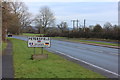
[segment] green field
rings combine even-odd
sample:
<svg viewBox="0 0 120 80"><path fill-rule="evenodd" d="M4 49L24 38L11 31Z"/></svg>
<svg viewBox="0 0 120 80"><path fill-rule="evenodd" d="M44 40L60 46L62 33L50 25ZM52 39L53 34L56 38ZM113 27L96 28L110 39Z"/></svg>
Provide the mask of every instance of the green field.
<svg viewBox="0 0 120 80"><path fill-rule="evenodd" d="M11 40L13 44L13 48L14 62L15 74L15 78L105 78L105 77L99 74L85 68L75 63L69 61L57 55L52 53L45 50L44 49L44 54L48 54L48 59L42 60L32 60L30 59L32 54L33 54L33 48L28 48L27 46L27 42L20 40L10 38L9 40ZM40 54L41 50L40 48L36 48L36 53L39 54Z"/></svg>
<svg viewBox="0 0 120 80"><path fill-rule="evenodd" d="M51 37L54 39L62 40L65 41L63 40L67 41L78 42L91 43L99 44L104 45L117 46L118 46L118 44L112 43L99 42L91 41L85 41L88 40L93 40L95 39L91 39L79 38L72 38L60 37ZM95 40L97 41L96 38ZM106 41L107 41L107 40L106 39ZM109 41L110 41L110 40L109 39Z"/></svg>
<svg viewBox="0 0 120 80"><path fill-rule="evenodd" d="M117 40L103 39L89 38L90 39L82 38L74 38L60 37L51 37L54 39L63 40L67 41L78 42L91 43L99 44L104 45L117 46L118 46L118 44L112 43L99 42L91 41L85 41L87 40L91 40L102 41L106 41L111 42L116 41L117 43ZM24 36L34 36L45 35L43 34L35 34L27 33L23 33Z"/></svg>
<svg viewBox="0 0 120 80"><path fill-rule="evenodd" d="M98 41L106 41L110 42L115 41L117 42L117 40L111 40L105 39L101 39L89 38L90 39L82 38L74 38L60 37L52 37L52 39L64 40L65 41L79 42L89 43L93 43L103 45L116 46L118 46L118 44L112 43L99 42L95 42ZM42 35L41 36L46 34L37 34L27 33L23 33L23 36L38 36ZM87 40L96 40L96 41L85 41Z"/></svg>
<svg viewBox="0 0 120 80"><path fill-rule="evenodd" d="M28 36L42 36L46 34L36 34L28 33L24 33L21 35Z"/></svg>

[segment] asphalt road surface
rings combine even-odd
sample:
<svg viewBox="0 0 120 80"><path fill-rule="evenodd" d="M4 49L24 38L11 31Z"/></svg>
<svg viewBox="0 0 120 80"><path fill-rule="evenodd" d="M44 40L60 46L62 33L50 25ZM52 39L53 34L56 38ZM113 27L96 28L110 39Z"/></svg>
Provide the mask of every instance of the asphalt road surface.
<svg viewBox="0 0 120 80"><path fill-rule="evenodd" d="M84 44L78 43L70 42L55 40L51 40L51 47L49 48L47 48L47 50L55 52L66 56L73 59L77 60L86 64L93 67L94 68L102 71L108 73L108 76L111 77L117 77L119 76L118 71L118 55L120 55L118 52L118 49L104 47L91 45ZM12 38L15 38L27 41L27 37L12 36L14 37Z"/></svg>

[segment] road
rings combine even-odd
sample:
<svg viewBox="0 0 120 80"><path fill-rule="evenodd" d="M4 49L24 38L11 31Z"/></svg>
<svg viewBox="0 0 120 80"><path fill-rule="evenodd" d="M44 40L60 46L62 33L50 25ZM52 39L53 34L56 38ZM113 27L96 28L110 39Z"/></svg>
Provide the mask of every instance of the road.
<svg viewBox="0 0 120 80"><path fill-rule="evenodd" d="M90 66L91 68L91 66L96 69L98 69L101 73L101 70L104 74L106 72L107 75L105 76L114 77L118 77L118 58L119 52L118 54L118 49L104 47L98 46L89 45L85 44L70 42L55 40L51 40L51 47L49 48L47 48L47 50L61 54L71 58L82 62ZM13 38L15 38L27 41L27 38L25 37L13 36Z"/></svg>

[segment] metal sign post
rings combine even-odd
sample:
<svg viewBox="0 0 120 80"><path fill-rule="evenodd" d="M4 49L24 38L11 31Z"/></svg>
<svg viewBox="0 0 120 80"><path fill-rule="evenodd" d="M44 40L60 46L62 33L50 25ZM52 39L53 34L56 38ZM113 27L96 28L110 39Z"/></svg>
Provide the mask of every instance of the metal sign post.
<svg viewBox="0 0 120 80"><path fill-rule="evenodd" d="M41 47L41 54L43 54L43 47Z"/></svg>
<svg viewBox="0 0 120 80"><path fill-rule="evenodd" d="M34 55L35 53L35 46L34 48Z"/></svg>

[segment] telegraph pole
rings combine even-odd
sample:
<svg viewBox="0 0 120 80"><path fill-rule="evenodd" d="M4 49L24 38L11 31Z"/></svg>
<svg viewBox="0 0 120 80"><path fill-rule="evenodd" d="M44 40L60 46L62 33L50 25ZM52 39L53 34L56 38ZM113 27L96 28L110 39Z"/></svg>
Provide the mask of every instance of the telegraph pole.
<svg viewBox="0 0 120 80"><path fill-rule="evenodd" d="M76 20L77 24L77 30L78 28L79 20Z"/></svg>
<svg viewBox="0 0 120 80"><path fill-rule="evenodd" d="M75 20L71 20L73 23L73 29L75 29Z"/></svg>
<svg viewBox="0 0 120 80"><path fill-rule="evenodd" d="M84 18L84 32L85 32L86 20Z"/></svg>
<svg viewBox="0 0 120 80"><path fill-rule="evenodd" d="M79 20L78 19L76 20L71 20L73 23L73 29L75 29L75 23L76 21L77 30L79 26Z"/></svg>

